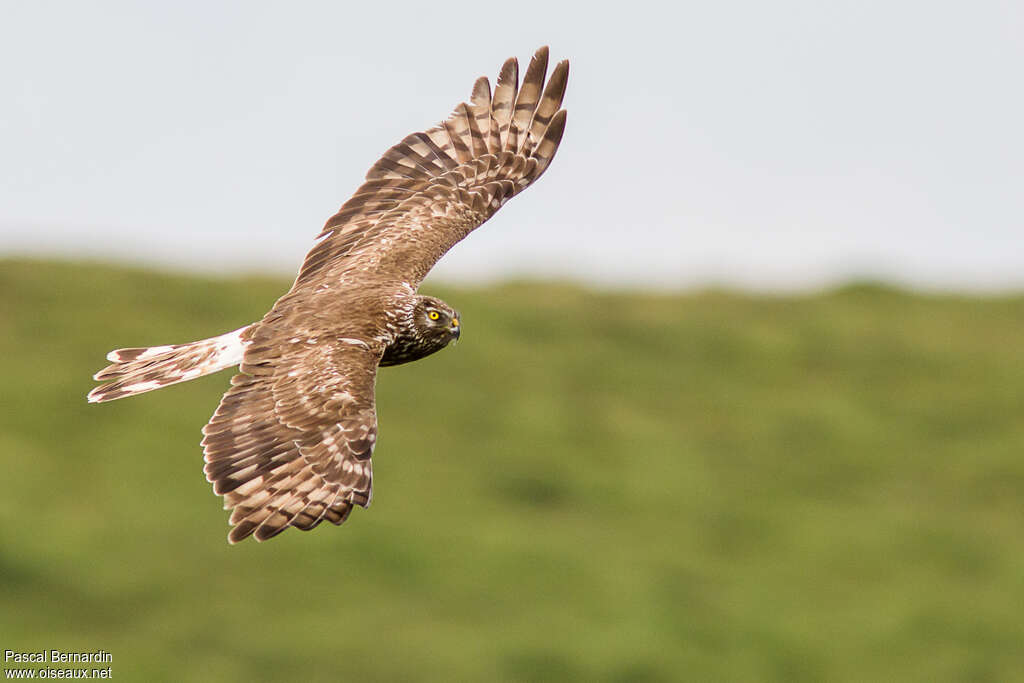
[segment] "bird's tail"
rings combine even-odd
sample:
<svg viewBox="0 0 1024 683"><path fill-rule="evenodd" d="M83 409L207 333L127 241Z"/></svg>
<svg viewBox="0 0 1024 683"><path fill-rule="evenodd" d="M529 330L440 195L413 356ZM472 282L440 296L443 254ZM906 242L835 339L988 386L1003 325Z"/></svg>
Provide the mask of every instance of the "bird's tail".
<svg viewBox="0 0 1024 683"><path fill-rule="evenodd" d="M180 382L197 378L241 363L246 342L241 338L249 325L223 335L185 344L157 346L146 348L131 348L115 350L106 355L112 364L95 374L94 380L109 382L93 389L88 395L88 402L105 402L146 392Z"/></svg>

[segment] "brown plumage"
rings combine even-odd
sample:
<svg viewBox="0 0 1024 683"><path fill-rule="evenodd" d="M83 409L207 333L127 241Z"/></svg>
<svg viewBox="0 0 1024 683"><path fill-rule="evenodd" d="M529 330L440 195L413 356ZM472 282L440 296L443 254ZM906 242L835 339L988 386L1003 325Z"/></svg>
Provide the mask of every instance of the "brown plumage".
<svg viewBox="0 0 1024 683"><path fill-rule="evenodd" d="M433 128L407 136L371 167L362 186L326 224L290 289L259 322L224 335L188 344L117 350L107 355L112 364L94 376L105 383L89 392L89 402L115 400L240 365L211 421L203 428L206 477L231 511L231 543L251 535L263 541L291 526L308 531L325 520L341 525L356 504L368 507L372 493L371 455L378 435L374 391L377 367L413 361L440 350L459 336L459 315L443 301L415 293L424 277L444 253L545 172L559 145L567 116L561 106L568 75L568 62L558 62L544 85L549 51L543 46L532 58L520 88L517 59L503 64L493 96L486 77L475 81L469 103L459 104L448 119Z"/></svg>

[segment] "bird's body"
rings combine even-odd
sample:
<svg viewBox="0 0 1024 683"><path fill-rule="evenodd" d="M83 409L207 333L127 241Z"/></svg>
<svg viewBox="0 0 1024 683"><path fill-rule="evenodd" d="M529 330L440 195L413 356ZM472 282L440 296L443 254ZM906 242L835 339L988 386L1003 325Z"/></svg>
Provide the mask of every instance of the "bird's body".
<svg viewBox="0 0 1024 683"><path fill-rule="evenodd" d="M89 401L102 402L138 394L237 365L241 369L203 433L207 477L232 513L231 543L252 535L258 540L268 539L290 526L308 530L325 520L341 524L354 506L370 504L372 475L370 459L378 435L374 391L377 367L411 362L436 352L460 336L459 314L442 301L416 293L421 280L448 250L543 173L556 152L566 120L561 105L567 78L568 62L558 63L544 87L548 50L542 47L533 57L520 89L516 59L506 60L493 93L486 78L477 79L469 105L463 103L439 126L411 135L387 151L369 171L365 183L326 224L292 286L260 321L226 334L189 344L118 350L107 355L112 364L94 376L105 383L89 393Z"/></svg>

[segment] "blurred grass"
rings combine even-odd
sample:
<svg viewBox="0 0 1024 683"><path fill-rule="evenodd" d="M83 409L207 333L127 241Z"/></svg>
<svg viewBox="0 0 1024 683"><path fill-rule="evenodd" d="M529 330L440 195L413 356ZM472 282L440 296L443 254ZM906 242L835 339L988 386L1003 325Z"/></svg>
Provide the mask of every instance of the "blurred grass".
<svg viewBox="0 0 1024 683"><path fill-rule="evenodd" d="M269 279L214 280L89 265L0 261L0 459L5 489L0 501L0 649L108 649L119 680L180 681L238 680L991 681L1024 680L1024 299L918 295L862 284L815 296L761 297L714 291L674 296L596 293L566 285L520 284L461 290L426 286L462 310L466 330L458 346L413 365L383 371L377 387L382 437L375 456L375 504L340 527L288 532L266 544L226 545L226 515L204 479L198 433L226 388L229 372L114 404L86 405L91 376L110 348L187 341L227 331L260 317L288 283Z"/></svg>

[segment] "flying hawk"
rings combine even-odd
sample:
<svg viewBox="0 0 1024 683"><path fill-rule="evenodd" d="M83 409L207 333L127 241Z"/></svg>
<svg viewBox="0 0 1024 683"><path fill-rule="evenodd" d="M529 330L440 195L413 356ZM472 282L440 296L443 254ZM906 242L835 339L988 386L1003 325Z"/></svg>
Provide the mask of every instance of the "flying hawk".
<svg viewBox="0 0 1024 683"><path fill-rule="evenodd" d="M493 94L486 76L475 81L469 103L460 103L446 121L428 130L411 134L387 151L368 171L365 182L326 224L289 290L260 321L221 336L185 344L114 350L106 357L113 363L93 377L106 383L89 392L89 402L111 401L199 377L236 365L241 367L203 432L205 474L231 513L229 542L235 543L251 535L263 542L291 526L307 531L327 520L339 526L357 504L367 508L373 491L371 457L378 434L374 393L377 366L398 365L435 353L460 336L459 314L438 298L416 294L422 279L448 250L544 173L559 147L567 116L561 105L568 77L568 61L558 62L545 83L549 50L544 46L533 55L520 87L518 61L512 57L503 64Z"/></svg>

